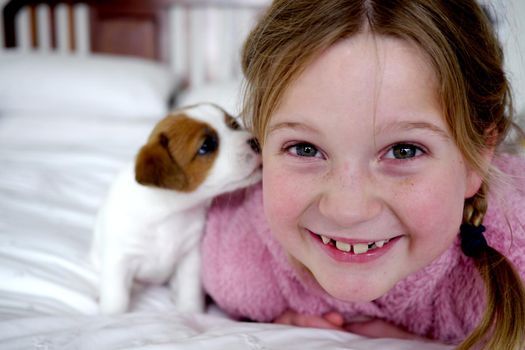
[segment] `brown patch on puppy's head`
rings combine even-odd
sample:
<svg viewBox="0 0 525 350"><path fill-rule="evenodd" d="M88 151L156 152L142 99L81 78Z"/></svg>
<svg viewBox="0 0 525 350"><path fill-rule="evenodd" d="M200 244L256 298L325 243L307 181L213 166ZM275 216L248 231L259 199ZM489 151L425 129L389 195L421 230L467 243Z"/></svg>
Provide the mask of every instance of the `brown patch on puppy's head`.
<svg viewBox="0 0 525 350"><path fill-rule="evenodd" d="M165 118L159 122L153 130L147 142L138 153L135 164L135 173L136 181L141 184L186 192L194 191L205 179L218 153L219 145L219 139L216 131L206 123L193 119L182 113L178 113Z"/></svg>

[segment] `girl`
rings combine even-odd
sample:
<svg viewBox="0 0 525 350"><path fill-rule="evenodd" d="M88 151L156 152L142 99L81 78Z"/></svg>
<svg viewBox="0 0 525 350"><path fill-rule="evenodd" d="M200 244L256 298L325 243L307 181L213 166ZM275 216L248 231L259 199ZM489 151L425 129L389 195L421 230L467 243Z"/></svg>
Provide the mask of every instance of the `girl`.
<svg viewBox="0 0 525 350"><path fill-rule="evenodd" d="M276 0L246 41L243 54L243 67L247 83L244 116L262 146L263 184L237 196L219 199L211 210L203 246L204 284L215 301L231 315L255 320L342 329L377 337L425 337L459 345L457 349L469 349L481 345L486 349L523 349L525 334L525 295L522 281L525 276L524 184L525 162L516 157L493 154L508 132L512 108L508 82L502 69L502 53L487 18L474 0L449 1L439 0Z"/></svg>

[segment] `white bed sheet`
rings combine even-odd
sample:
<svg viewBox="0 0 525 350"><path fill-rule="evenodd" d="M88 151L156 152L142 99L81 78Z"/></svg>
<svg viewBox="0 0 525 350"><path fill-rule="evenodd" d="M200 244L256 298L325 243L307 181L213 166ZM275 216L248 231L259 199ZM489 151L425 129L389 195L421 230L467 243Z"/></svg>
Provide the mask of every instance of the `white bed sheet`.
<svg viewBox="0 0 525 350"><path fill-rule="evenodd" d="M438 350L446 348L438 345L388 339L367 339L344 332L294 327L271 324L242 323L206 315L182 315L163 313L133 313L117 317L59 317L37 318L14 321L5 326L13 335L2 344L2 349L84 349L88 350L123 349L173 349L196 350L210 349L225 350L285 350L343 349L354 350L387 349L392 350Z"/></svg>
<svg viewBox="0 0 525 350"><path fill-rule="evenodd" d="M216 309L205 315L180 315L173 309L167 288L138 286L133 291L131 313L112 317L97 315L96 293L97 275L89 264L87 258L95 214L113 177L124 163L133 159L135 153L146 139L155 121L146 118L128 121L90 115L80 116L15 113L0 115L0 349L165 349L364 349L450 349L440 345L387 339L372 340L341 332L266 324L246 323L229 320Z"/></svg>

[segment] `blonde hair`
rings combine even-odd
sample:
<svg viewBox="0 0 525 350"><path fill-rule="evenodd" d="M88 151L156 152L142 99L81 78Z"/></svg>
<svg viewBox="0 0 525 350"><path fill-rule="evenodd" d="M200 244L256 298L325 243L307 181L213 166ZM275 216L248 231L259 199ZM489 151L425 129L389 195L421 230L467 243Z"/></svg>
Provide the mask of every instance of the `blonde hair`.
<svg viewBox="0 0 525 350"><path fill-rule="evenodd" d="M261 144L265 142L265 134L270 117L278 106L286 89L319 54L338 41L363 31L365 27L375 35L392 36L414 42L426 52L437 76L439 84L438 88L445 119L459 149L469 165L484 177L483 184L477 194L465 202L464 223L477 226L481 224L487 208L486 196L491 169L484 156L504 139L512 124L512 102L509 84L503 70L503 55L495 34L486 14L474 0L449 1L431 0L396 0L387 2L374 0L275 0L246 40L242 56L243 71L246 78L244 109L245 124L250 127ZM508 260L493 248L487 247L474 262L486 285L488 302L485 314L479 326L458 348L462 350L481 344L487 349L522 349L525 344L525 293L522 281Z"/></svg>

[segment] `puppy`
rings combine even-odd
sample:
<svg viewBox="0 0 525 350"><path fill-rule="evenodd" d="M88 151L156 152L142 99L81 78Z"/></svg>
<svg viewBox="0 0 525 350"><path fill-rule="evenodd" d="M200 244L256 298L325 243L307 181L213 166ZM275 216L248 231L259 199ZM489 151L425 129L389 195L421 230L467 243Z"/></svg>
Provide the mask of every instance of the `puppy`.
<svg viewBox="0 0 525 350"><path fill-rule="evenodd" d="M129 308L130 290L133 280L156 284L168 282L173 292L173 300L179 311L198 312L204 310L204 297L200 281L200 267L199 244L204 228L207 209L214 196L253 184L261 179L260 160L252 135L241 129L234 119L218 106L210 104L200 104L176 111L159 122L154 128L147 142L140 150L135 161L122 171L110 189L108 197L98 214L91 253L91 259L100 270L100 312L107 314L125 313Z"/></svg>

